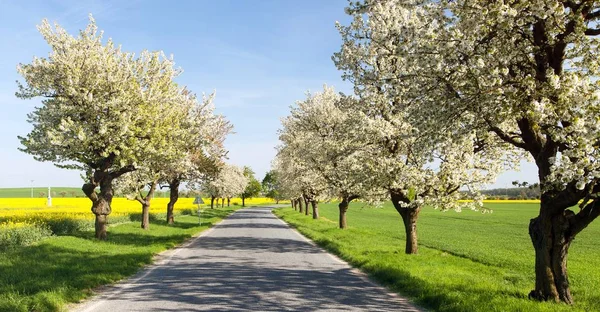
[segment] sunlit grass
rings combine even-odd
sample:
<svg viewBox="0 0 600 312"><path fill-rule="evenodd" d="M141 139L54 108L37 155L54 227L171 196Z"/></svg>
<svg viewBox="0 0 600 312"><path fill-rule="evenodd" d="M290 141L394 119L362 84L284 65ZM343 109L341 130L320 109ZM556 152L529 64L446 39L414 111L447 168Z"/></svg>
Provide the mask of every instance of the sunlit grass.
<svg viewBox="0 0 600 312"><path fill-rule="evenodd" d="M539 303L527 299L527 295L534 286L534 251L528 235L529 220L537 215L539 204L531 203L485 203L494 210L492 214L469 211L458 213L424 209L418 222L419 242L419 255L404 255L405 236L400 216L389 203L382 208L369 208L355 202L348 211L348 230L337 229L338 208L336 204L320 204L321 220L314 220L309 216L301 215L289 208L279 210L275 212L319 244L336 253L354 265L360 267L391 288L414 299L417 303L437 311L600 311L600 293L597 288L600 278L600 243L597 239L600 234L600 222L592 224L578 236L571 246L569 257L569 271L572 290L576 303L573 307L561 304Z"/></svg>
<svg viewBox="0 0 600 312"><path fill-rule="evenodd" d="M141 230L138 223L127 223L111 227L108 241L96 241L91 232L82 232L75 235L52 237L41 241L34 245L12 249L0 253L0 311L58 311L63 309L66 303L78 301L90 295L94 287L112 283L135 273L143 266L151 262L155 254L178 244L195 234L206 229L239 207L203 210L201 226L197 216L186 215L177 217L175 225L167 225L165 221L154 221L150 230Z"/></svg>

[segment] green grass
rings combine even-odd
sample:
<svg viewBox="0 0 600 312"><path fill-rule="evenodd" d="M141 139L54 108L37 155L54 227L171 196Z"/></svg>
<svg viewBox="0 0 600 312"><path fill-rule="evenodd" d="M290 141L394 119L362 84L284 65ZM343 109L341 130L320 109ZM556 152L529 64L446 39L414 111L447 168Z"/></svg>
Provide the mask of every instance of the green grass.
<svg viewBox="0 0 600 312"><path fill-rule="evenodd" d="M92 232L81 232L76 235L51 237L31 246L23 247L0 253L0 311L58 311L63 309L68 302L76 302L91 295L94 287L115 282L135 273L142 267L152 262L153 256L162 251L175 246L199 232L208 228L238 208L210 209L202 211L202 224L198 225L198 216L182 215L176 217L176 224L169 226L163 221L153 221L149 231L141 230L138 221L109 227L109 240L105 242L94 240Z"/></svg>
<svg viewBox="0 0 600 312"><path fill-rule="evenodd" d="M483 214L471 211L455 212L443 212L424 208L418 221L419 255L404 255L405 236L400 216L389 203L382 208L368 208L359 203L353 203L348 212L348 230L337 229L338 204L319 204L321 219L316 220L287 208L275 210L277 214L311 239L367 273L393 290L411 298L418 304L436 311L600 311L600 241L600 222L594 223L577 236L570 249L569 260L570 280L575 301L575 306L536 302L527 299L527 295L534 286L534 252L528 234L529 219L536 216L539 204L485 204L494 210L492 214Z"/></svg>
<svg viewBox="0 0 600 312"><path fill-rule="evenodd" d="M23 187L21 188L0 188L0 198L31 198L32 192L32 187ZM84 197L85 195L82 191L80 187L51 187L52 197L63 197L60 192L66 192L66 197ZM47 187L33 187L33 198L47 197L48 189ZM40 193L44 193L43 197ZM75 193L75 196L71 195Z"/></svg>
<svg viewBox="0 0 600 312"><path fill-rule="evenodd" d="M32 187L22 187L20 188L0 188L0 198L31 198L32 192ZM63 197L62 192L66 192L65 197L85 197L85 195L81 189L81 187L51 187L52 197ZM48 188L46 187L33 187L33 198L47 198ZM156 190L155 197L169 197L169 191ZM40 196L42 192L44 195Z"/></svg>

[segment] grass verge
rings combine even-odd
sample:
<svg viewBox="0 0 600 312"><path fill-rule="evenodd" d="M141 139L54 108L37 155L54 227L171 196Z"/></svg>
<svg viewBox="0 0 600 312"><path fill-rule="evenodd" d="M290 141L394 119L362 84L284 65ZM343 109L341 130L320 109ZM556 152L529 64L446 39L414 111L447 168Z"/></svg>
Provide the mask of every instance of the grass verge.
<svg viewBox="0 0 600 312"><path fill-rule="evenodd" d="M207 209L202 212L202 224L199 224L198 216L186 215L177 216L175 225L168 225L163 221L154 221L148 231L141 230L138 222L120 224L109 228L109 241L98 241L93 238L93 232L82 232L68 236L57 236L45 239L34 245L8 250L0 254L0 311L61 311L69 302L77 302L91 295L93 288L112 283L134 274L142 267L151 263L154 255L179 244L211 226L240 207Z"/></svg>
<svg viewBox="0 0 600 312"><path fill-rule="evenodd" d="M527 233L529 219L536 215L539 204L485 204L494 210L490 215L471 211L445 213L431 209L423 209L418 225L420 247L418 255L404 255L405 234L400 217L389 203L382 208L363 207L361 203L353 203L348 212L348 230L337 229L338 208L336 204L319 204L321 219L313 220L311 216L304 216L290 208L276 209L275 213L318 244L369 274L373 278L395 291L410 298L419 305L435 311L600 311L600 294L597 290L600 274L600 244L597 239L600 234L600 222L593 223L577 237L570 248L569 269L572 291L576 302L574 306L535 302L527 299L527 295L534 285L534 252Z"/></svg>

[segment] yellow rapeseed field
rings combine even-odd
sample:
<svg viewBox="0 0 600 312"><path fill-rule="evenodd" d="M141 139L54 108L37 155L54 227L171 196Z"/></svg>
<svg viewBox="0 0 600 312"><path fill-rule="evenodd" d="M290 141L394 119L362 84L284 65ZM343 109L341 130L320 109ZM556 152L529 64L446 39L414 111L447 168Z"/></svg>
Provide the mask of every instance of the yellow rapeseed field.
<svg viewBox="0 0 600 312"><path fill-rule="evenodd" d="M50 220L64 219L83 220L93 220L94 216L91 211L91 203L89 199L85 198L52 198L52 207L46 207L46 198L0 198L0 224L13 227L20 226L23 224L43 224ZM112 204L112 212L109 218L128 217L133 214L137 214L141 213L141 205L137 201L129 200L122 198L114 198ZM165 214L169 198L153 198L151 205L150 214ZM175 206L175 213L177 214L183 211L196 210L198 206L193 204L194 198L180 198ZM246 199L246 206L252 205L272 203L273 201L267 198L253 198L251 199ZM231 200L231 205L241 205L241 198L235 198ZM210 203L210 198L203 198L205 204L201 207L207 207Z"/></svg>

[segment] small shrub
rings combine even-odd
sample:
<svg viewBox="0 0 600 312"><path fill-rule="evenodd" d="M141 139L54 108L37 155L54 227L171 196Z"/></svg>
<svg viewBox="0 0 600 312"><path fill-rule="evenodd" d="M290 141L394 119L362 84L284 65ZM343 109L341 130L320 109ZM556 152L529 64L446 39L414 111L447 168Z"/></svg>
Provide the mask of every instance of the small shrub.
<svg viewBox="0 0 600 312"><path fill-rule="evenodd" d="M67 235L82 231L86 231L94 228L94 221L87 220L83 219L74 219L64 218L60 219L50 219L45 221L45 222L54 235Z"/></svg>
<svg viewBox="0 0 600 312"><path fill-rule="evenodd" d="M12 248L12 247L29 245L42 239L52 235L52 231L46 226L36 224L14 223L7 223L0 225L0 249Z"/></svg>

